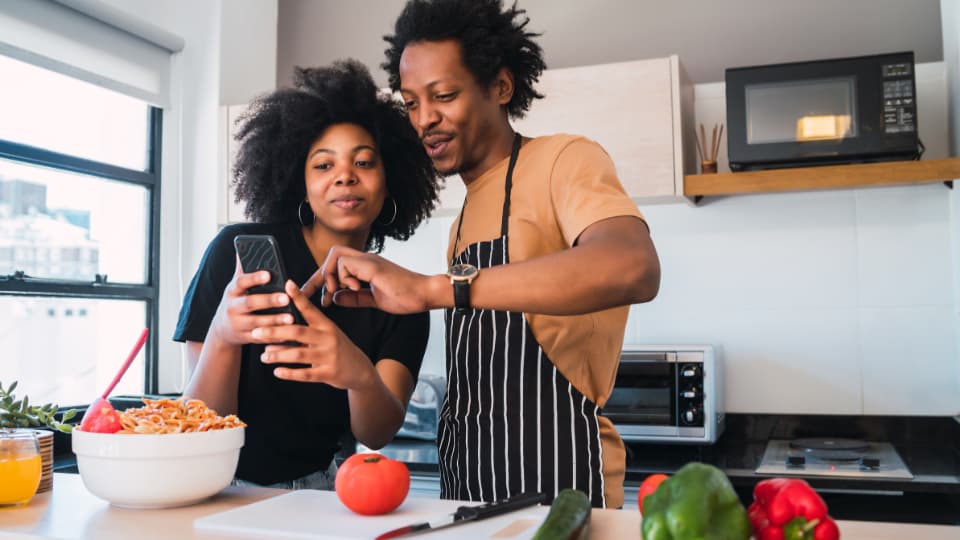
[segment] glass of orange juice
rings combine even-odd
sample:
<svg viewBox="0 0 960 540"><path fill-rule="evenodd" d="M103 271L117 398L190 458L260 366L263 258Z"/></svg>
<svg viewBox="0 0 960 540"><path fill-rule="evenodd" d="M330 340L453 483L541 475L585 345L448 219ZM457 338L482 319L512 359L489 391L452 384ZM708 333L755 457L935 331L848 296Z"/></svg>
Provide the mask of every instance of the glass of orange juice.
<svg viewBox="0 0 960 540"><path fill-rule="evenodd" d="M40 483L42 468L38 440L32 430L0 430L0 506L19 505L29 502L36 492Z"/></svg>

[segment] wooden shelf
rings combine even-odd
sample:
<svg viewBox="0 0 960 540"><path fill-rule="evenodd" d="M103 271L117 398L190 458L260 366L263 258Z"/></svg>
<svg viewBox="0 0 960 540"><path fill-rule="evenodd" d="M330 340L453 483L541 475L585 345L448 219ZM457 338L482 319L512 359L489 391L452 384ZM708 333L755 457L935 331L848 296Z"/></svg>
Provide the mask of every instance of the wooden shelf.
<svg viewBox="0 0 960 540"><path fill-rule="evenodd" d="M699 175L685 175L684 180L684 194L688 197L719 195L847 188L870 186L941 182L960 179L960 157L932 160L900 161L767 170Z"/></svg>

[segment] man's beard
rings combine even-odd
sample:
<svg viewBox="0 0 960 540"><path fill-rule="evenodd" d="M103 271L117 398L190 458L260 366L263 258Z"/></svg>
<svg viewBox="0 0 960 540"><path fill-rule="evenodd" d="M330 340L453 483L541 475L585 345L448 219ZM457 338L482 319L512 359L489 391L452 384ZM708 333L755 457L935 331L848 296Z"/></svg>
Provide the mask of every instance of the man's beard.
<svg viewBox="0 0 960 540"><path fill-rule="evenodd" d="M466 159L462 159L460 163L451 168L447 169L440 169L435 167L439 175L446 178L451 176L458 175L462 175L462 171L469 170L477 164L472 163L468 163Z"/></svg>

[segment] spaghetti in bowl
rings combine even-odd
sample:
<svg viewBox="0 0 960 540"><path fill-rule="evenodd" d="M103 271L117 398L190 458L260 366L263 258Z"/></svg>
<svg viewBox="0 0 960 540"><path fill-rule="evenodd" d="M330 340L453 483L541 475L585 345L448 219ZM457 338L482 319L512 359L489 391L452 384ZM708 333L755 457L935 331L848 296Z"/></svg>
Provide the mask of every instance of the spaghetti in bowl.
<svg viewBox="0 0 960 540"><path fill-rule="evenodd" d="M144 400L146 406L121 412L122 431L115 433L96 433L73 429L72 444L82 482L90 492L116 506L139 508L161 508L193 504L214 495L230 484L236 470L240 450L244 442L244 424L234 417L221 417L197 400Z"/></svg>

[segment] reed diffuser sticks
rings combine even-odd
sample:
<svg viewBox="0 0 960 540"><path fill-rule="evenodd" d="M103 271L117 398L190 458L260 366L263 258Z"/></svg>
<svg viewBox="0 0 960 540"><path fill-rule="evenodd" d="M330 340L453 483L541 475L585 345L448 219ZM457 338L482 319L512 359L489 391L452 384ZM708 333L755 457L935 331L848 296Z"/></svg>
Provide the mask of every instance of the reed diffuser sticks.
<svg viewBox="0 0 960 540"><path fill-rule="evenodd" d="M699 134L695 133L697 151L701 159L701 168L703 174L712 173L716 173L716 164L723 132L723 124L716 124L713 126L708 154L706 131L704 125L700 124Z"/></svg>

